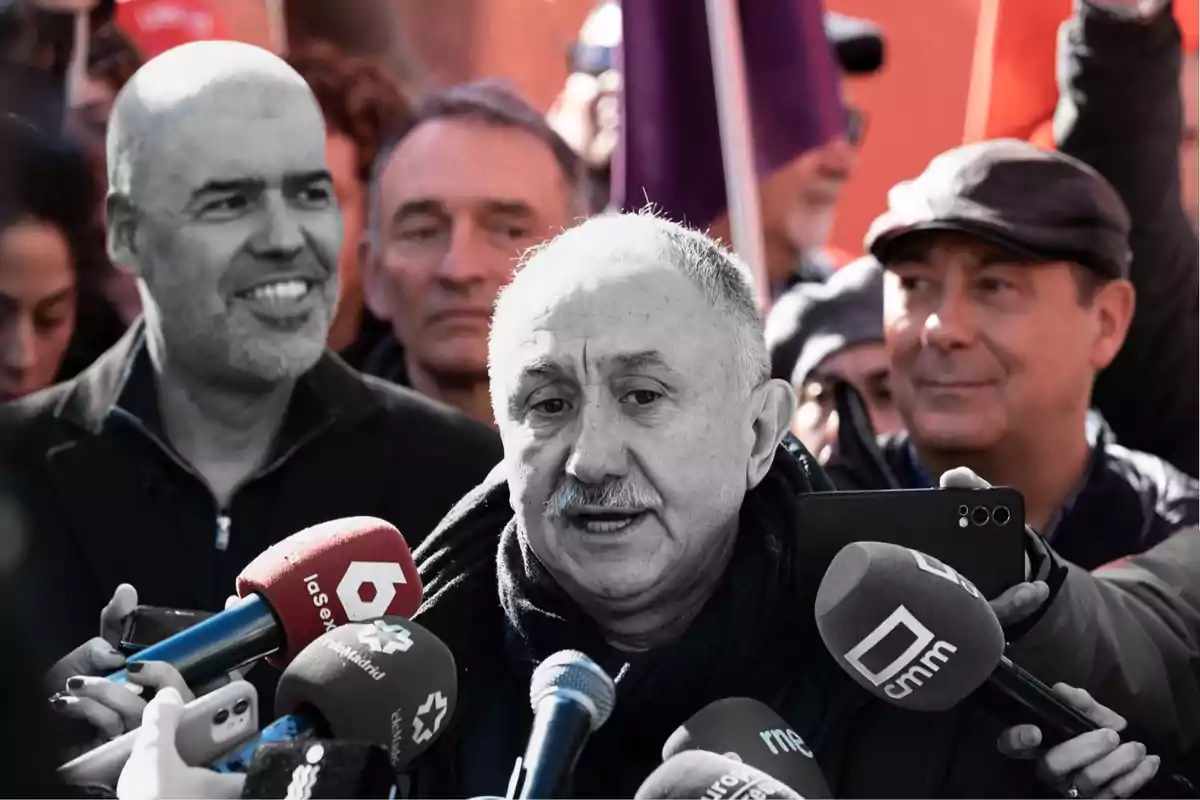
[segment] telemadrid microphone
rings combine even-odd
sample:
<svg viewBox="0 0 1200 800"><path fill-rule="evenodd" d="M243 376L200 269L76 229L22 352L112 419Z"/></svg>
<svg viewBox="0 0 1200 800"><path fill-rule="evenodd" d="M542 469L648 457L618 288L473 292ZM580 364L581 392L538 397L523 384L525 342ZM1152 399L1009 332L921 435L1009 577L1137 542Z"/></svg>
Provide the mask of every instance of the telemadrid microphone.
<svg viewBox="0 0 1200 800"><path fill-rule="evenodd" d="M318 637L293 659L281 675L276 692L275 707L283 715L253 739L211 766L221 772L245 771L253 761L256 748L265 743L320 738L357 742L384 747L394 771L399 771L430 746L452 718L457 698L457 667L449 648L437 637L415 622L399 617L387 617L368 623L348 623Z"/></svg>
<svg viewBox="0 0 1200 800"><path fill-rule="evenodd" d="M719 754L763 771L811 800L824 800L833 796L810 750L799 735L772 709L759 701L748 698L726 698L710 704L692 716L669 737L662 751L664 763L684 752L698 750Z"/></svg>
<svg viewBox="0 0 1200 800"><path fill-rule="evenodd" d="M717 800L804 800L804 796L762 771L754 767L711 752L692 750L675 755L660 766L643 782L635 794L635 800L685 800L695 798L713 798Z"/></svg>
<svg viewBox="0 0 1200 800"><path fill-rule="evenodd" d="M247 771L241 798L260 798L386 798L395 796L395 778L386 749L376 745L338 740L309 739L266 743L259 747Z"/></svg>
<svg viewBox="0 0 1200 800"><path fill-rule="evenodd" d="M175 667L189 685L203 685L264 656L276 667L284 667L291 657L323 633L345 623L369 620L386 615L406 617L417 611L422 595L422 586L408 546L400 532L388 522L373 517L351 517L318 524L297 533L268 548L245 567L235 582L240 603L131 656L128 661L164 661ZM121 683L127 679L123 669L108 677Z"/></svg>
<svg viewBox="0 0 1200 800"><path fill-rule="evenodd" d="M506 794L507 800L569 796L568 786L575 766L590 735L604 724L614 707L616 690L611 677L589 657L578 651L564 650L547 657L533 672L530 689L530 703L534 713L534 720L524 755L517 760Z"/></svg>
<svg viewBox="0 0 1200 800"><path fill-rule="evenodd" d="M1037 724L1043 733L1043 746L1050 747L1100 727L1004 654L1005 640L1001 625L989 603L969 580L941 561L915 550L881 542L859 542L846 545L833 559L819 587L815 607L816 622L823 641L840 666L867 691L894 705L921 711L946 711L982 687L1009 709L1016 707L1025 721ZM1188 778L1162 769L1153 784L1155 792L1168 792L1170 796L1197 796ZM1145 736L1134 737L1149 746Z"/></svg>

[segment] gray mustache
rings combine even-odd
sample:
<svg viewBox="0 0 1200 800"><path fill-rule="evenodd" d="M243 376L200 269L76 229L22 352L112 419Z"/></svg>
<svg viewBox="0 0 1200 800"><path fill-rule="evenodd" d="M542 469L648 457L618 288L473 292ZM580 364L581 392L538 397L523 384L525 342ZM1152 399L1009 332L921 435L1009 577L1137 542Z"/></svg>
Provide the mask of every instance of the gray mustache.
<svg viewBox="0 0 1200 800"><path fill-rule="evenodd" d="M560 485L546 502L545 509L547 516L554 518L563 517L581 508L648 509L660 507L661 499L657 492L635 480L627 479L599 484L586 484L569 477Z"/></svg>

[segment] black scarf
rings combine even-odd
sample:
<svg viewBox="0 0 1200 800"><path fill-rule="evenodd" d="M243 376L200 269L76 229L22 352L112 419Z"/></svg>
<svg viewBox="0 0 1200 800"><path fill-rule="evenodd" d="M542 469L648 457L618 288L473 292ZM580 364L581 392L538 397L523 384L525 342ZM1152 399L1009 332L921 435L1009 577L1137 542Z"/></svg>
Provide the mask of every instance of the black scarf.
<svg viewBox="0 0 1200 800"><path fill-rule="evenodd" d="M721 584L683 636L671 643L628 659L606 644L598 626L569 599L519 537L507 501L507 488L497 474L455 510L417 554L431 597L418 618L440 636L446 630L460 667L460 708L481 703L483 696L504 692L513 699L511 734L521 748L530 718L527 702L521 702L535 665L563 648L584 651L618 679L617 701L611 717L591 739L575 771L575 796L631 797L638 784L660 763L662 744L680 724L708 704L725 697L750 696L772 705L803 709L804 719L788 719L797 729L815 729L834 686L844 687L816 632L811 606L819 577L803 573L797 553L797 495L830 487L810 458L797 458L782 447L764 481L747 495L741 510L738 538ZM488 594L499 599L500 614L462 604L480 602ZM490 593L476 559L490 548ZM461 547L445 546L449 529L456 529ZM499 547L482 545L480 537L495 536L500 526ZM446 615L448 602L468 613ZM482 627L498 626L502 640ZM803 690L807 697L784 696ZM796 680L811 672L815 680Z"/></svg>

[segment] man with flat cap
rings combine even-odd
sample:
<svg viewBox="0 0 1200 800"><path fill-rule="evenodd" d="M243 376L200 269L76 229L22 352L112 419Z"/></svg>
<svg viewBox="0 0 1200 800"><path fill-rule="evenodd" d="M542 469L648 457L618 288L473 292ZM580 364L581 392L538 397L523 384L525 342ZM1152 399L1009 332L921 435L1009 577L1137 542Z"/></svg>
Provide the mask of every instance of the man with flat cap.
<svg viewBox="0 0 1200 800"><path fill-rule="evenodd" d="M61 654L97 633L97 620L110 597L127 612L136 603L220 612L240 570L267 547L308 526L346 516L373 515L393 522L415 547L453 503L485 476L500 456L499 440L489 428L417 394L361 377L324 349L338 294L337 264L343 226L326 162L323 114L305 81L279 58L265 50L234 42L200 42L172 49L143 66L118 95L108 133L108 245L113 262L136 271L145 317L79 378L8 405L0 418L0 434L23 475L22 496L33 532L24 570L23 598L39 615L44 634Z"/></svg>
<svg viewBox="0 0 1200 800"><path fill-rule="evenodd" d="M772 366L772 377L790 382L797 395L797 406L790 429L822 463L827 462L837 436L838 418L834 410L835 390L841 382L853 387L865 404L873 429L879 433L894 433L904 428L892 400L887 354L883 344L882 301L883 268L873 257L866 256L836 271L826 282L800 282L784 293L772 307L764 328Z"/></svg>
<svg viewBox="0 0 1200 800"><path fill-rule="evenodd" d="M1015 487L1024 495L1027 523L1050 543L1042 576L1052 596L1058 592L1066 572L1062 559L1087 570L1151 547L1200 519L1197 481L1154 456L1120 446L1100 418L1089 414L1094 380L1122 346L1135 305L1134 289L1129 281L1128 213L1112 187L1092 169L1069 156L1014 140L996 140L957 148L937 156L922 174L891 189L888 209L871 225L864 244L884 268L883 317L893 399L906 431L875 439L855 391L838 392L839 439L827 470L839 488L915 488L937 486L937 476L964 465L992 484ZM1054 649L1017 650L1017 660L1037 673L1039 664L1055 670ZM1116 708L1122 713L1159 725L1178 715L1176 708ZM1107 687L1072 677L1104 700ZM1035 611L1024 626L1035 630L1040 616ZM1072 642L1067 632L1059 632L1058 643Z"/></svg>

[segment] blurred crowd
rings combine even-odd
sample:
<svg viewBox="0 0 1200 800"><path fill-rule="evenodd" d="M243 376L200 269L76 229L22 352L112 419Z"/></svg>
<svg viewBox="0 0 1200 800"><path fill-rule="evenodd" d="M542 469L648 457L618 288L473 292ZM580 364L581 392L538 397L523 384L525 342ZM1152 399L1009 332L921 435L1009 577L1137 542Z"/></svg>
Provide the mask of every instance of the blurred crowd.
<svg viewBox="0 0 1200 800"><path fill-rule="evenodd" d="M416 551L449 511L502 463L519 469L488 358L493 312L519 261L573 227L611 211L622 133L620 4L599 2L570 51L572 73L550 113L537 110L506 82L488 79L417 91L385 63L315 38L280 54L311 90L323 118L327 176L295 190L313 215L334 207L338 216L285 229L259 188L219 174L173 207L216 142L246 163L282 163L299 145L304 120L282 111L259 133L220 127L215 106L178 127L167 150L150 119L154 57L122 24L114 1L72 14L53 2L0 0L0 421L11 486L26 523L5 531L0 564L16 608L39 620L37 674L88 638L117 584L132 583L147 603L218 611L244 564L289 533L330 518L370 513L396 524ZM1200 522L1200 259L1197 157L1197 56L1194 32L1180 31L1174 0L1078 0L1059 37L1057 113L1031 140L988 140L933 154L926 170L895 186L857 253L831 247L832 222L865 138L907 135L873 127L843 82L839 132L759 181L761 224L770 302L763 319L770 376L789 385L795 398L783 444L843 489L930 488L956 466L1023 493L1026 520L1062 560L1086 572L1150 551ZM1137 675L1126 654L1099 646L1071 666L1054 650L1029 648L1027 668L1080 686L1194 754L1200 753L1200 625L1163 650L1192 666ZM871 22L826 11L823 28L841 78L871 79L887 64L886 32ZM270 328L279 340L317 331L315 342L251 341L238 312L209 300L226 292L259 314L295 291L329 313L297 328ZM279 268L268 279L241 265L243 244L216 231L249 216L246 251ZM713 240L732 245L729 214L697 222ZM151 142L165 167L147 172L129 166ZM141 181L160 183L153 204L129 203ZM273 95L250 87L245 102L269 104ZM449 568L431 552L430 576ZM121 92L146 74L144 93ZM290 256L311 246L314 260Z"/></svg>

